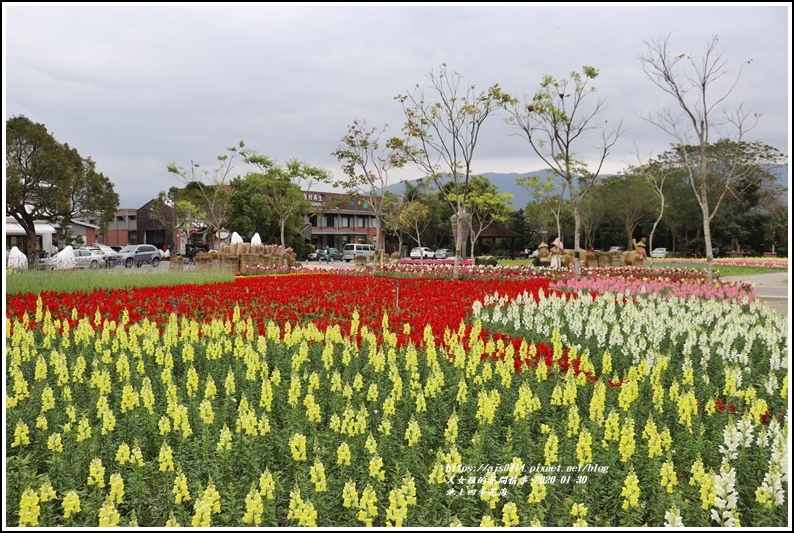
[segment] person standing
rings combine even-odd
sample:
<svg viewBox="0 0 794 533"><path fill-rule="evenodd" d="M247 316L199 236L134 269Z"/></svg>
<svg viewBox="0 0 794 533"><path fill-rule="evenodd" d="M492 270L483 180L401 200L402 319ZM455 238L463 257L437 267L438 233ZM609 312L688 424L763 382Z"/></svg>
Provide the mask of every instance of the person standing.
<svg viewBox="0 0 794 533"><path fill-rule="evenodd" d="M551 258L550 267L556 269L561 267L561 256L563 249L563 245L558 236L552 243Z"/></svg>

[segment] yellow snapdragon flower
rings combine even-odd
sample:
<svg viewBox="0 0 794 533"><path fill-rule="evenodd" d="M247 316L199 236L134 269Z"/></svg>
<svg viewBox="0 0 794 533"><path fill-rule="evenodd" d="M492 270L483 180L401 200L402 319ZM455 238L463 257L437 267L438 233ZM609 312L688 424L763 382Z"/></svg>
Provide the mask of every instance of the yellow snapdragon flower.
<svg viewBox="0 0 794 533"><path fill-rule="evenodd" d="M262 520L262 516L264 509L261 496L255 485L254 484L245 499L246 511L243 517L243 521L245 524L257 526L261 524Z"/></svg>
<svg viewBox="0 0 794 533"><path fill-rule="evenodd" d="M187 479L184 473L180 470L175 478L172 490L175 499L175 503L178 504L182 503L182 501L189 502L191 498L187 484Z"/></svg>
<svg viewBox="0 0 794 533"><path fill-rule="evenodd" d="M20 527L31 526L37 526L39 523L40 510L38 493L28 487L23 493L20 500L19 513L18 511L19 520L18 524Z"/></svg>
<svg viewBox="0 0 794 533"><path fill-rule="evenodd" d="M337 450L337 464L344 465L351 465L351 454L349 446L344 440L339 446Z"/></svg>
<svg viewBox="0 0 794 533"><path fill-rule="evenodd" d="M81 512L81 508L80 501L78 494L73 490L67 493L64 498L62 502L62 506L64 513L64 518L68 519L74 514Z"/></svg>
<svg viewBox="0 0 794 533"><path fill-rule="evenodd" d="M519 525L520 522L515 503L511 502L507 502L503 507L502 512L502 521L505 527L510 527Z"/></svg>
<svg viewBox="0 0 794 533"><path fill-rule="evenodd" d="M100 488L105 486L104 478L105 470L103 466L100 458L94 458L89 466L89 475L87 481L87 485L95 485Z"/></svg>
<svg viewBox="0 0 794 533"><path fill-rule="evenodd" d="M640 491L638 479L632 468L625 479L623 488L620 495L624 497L622 507L625 510L639 506L639 501Z"/></svg>
<svg viewBox="0 0 794 533"><path fill-rule="evenodd" d="M302 434L295 433L290 439L289 443L291 451L292 456L295 461L306 461L306 437Z"/></svg>

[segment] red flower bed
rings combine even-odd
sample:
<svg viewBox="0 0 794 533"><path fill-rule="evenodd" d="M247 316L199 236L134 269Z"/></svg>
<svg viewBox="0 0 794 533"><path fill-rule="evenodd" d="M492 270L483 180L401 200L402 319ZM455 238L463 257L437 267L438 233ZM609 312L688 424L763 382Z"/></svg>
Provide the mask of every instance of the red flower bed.
<svg viewBox="0 0 794 533"><path fill-rule="evenodd" d="M398 279L368 276L300 274L288 276L269 276L240 278L230 283L134 288L119 290L100 290L88 293L41 292L43 306L55 317L68 321L73 328L78 322L71 319L72 309L76 309L78 318L88 317L93 321L97 309L102 318L118 322L126 308L131 323L147 319L162 325L175 310L178 315L206 322L215 319L232 319L235 307L239 307L241 319L251 318L259 333L264 334L267 322L272 321L282 326L288 322L294 325L312 322L321 330L337 324L345 331L348 327L354 310L358 310L361 325L379 333L384 313L388 315L392 329L397 330L399 344L410 342L421 345L425 326L430 325L438 344L447 328L455 330L469 314L473 302L495 292L510 297L526 292L536 296L541 288L548 294L549 281L545 279L513 280L485 279L448 280L413 278ZM27 294L8 298L6 314L9 319L18 319L27 312L32 321L35 316L37 295ZM411 333L405 336L399 326L405 322L411 326Z"/></svg>

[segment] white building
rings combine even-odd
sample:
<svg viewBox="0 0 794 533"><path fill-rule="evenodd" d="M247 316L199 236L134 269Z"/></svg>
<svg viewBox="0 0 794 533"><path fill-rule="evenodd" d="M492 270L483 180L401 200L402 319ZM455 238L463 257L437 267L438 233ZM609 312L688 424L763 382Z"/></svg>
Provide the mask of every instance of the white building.
<svg viewBox="0 0 794 533"><path fill-rule="evenodd" d="M24 230L16 221L13 217L6 217L3 229L6 249L10 249L15 245L26 255L28 255L26 234ZM43 221L34 221L36 232L36 250L48 254L52 253L53 249L53 235L56 229L51 225Z"/></svg>

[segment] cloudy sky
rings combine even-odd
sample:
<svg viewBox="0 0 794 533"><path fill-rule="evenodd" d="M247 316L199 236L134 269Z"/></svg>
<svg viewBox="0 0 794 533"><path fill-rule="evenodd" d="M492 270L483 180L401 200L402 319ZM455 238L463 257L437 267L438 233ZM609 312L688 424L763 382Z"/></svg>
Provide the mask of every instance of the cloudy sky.
<svg viewBox="0 0 794 533"><path fill-rule="evenodd" d="M594 84L607 107L602 115L609 125L621 123L625 131L604 169L615 173L634 160L635 145L645 154L664 152L673 139L639 116L675 103L645 77L637 57L647 52L647 44L668 35L672 51L702 59L708 40L715 35L728 71L714 92L726 90L744 64L738 84L724 104L733 109L740 103L762 117L749 136L790 154L791 76L790 3L707 5L574 4L547 6L540 4L259 4L29 5L3 2L4 108L6 120L20 114L46 126L56 139L91 157L119 192L122 208L137 208L178 182L165 168L170 161L187 168L192 161L207 169L216 166L216 157L239 142L282 163L294 159L325 168L341 179L340 163L331 155L355 118L372 127L388 126L387 135L399 135L405 116L395 97L429 85L429 74L444 64L479 92L494 84L520 99L533 95L545 74L560 78L589 64L601 71ZM519 131L505 124L504 111L484 124L474 156L474 172L530 172L543 166ZM413 166L394 175L395 180L422 176ZM247 168L237 163L232 175L244 174ZM577 147L586 158L592 142Z"/></svg>

